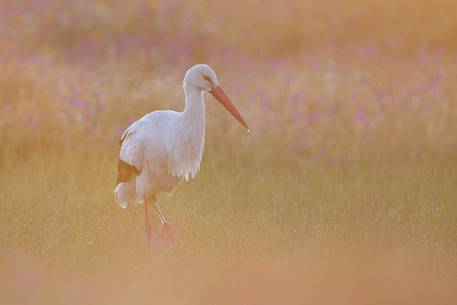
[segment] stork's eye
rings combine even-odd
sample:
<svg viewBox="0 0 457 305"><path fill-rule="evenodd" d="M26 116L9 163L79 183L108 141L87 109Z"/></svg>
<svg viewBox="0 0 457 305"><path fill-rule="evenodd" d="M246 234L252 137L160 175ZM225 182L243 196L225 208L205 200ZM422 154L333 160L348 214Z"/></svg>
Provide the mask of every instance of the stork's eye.
<svg viewBox="0 0 457 305"><path fill-rule="evenodd" d="M203 75L203 78L211 84L211 86L215 86L214 85L210 77L206 75Z"/></svg>

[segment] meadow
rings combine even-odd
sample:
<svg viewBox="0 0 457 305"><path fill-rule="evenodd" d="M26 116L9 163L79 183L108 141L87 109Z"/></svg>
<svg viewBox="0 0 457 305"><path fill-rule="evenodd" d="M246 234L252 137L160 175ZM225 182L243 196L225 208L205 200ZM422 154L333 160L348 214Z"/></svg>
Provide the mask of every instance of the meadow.
<svg viewBox="0 0 457 305"><path fill-rule="evenodd" d="M285 4L267 1L90 1L5 1L0 2L0 143L0 304L457 304L457 284L457 5L452 1L352 1L289 1ZM177 241L170 249L153 249L145 243L142 206L134 205L123 211L114 202L118 141L125 128L146 113L160 109L183 110L184 97L181 83L186 69L196 63L207 63L215 69L225 90L253 130L248 134L209 94L206 98L206 145L201 171L196 178L182 185L172 197L159 196L159 205L174 227Z"/></svg>

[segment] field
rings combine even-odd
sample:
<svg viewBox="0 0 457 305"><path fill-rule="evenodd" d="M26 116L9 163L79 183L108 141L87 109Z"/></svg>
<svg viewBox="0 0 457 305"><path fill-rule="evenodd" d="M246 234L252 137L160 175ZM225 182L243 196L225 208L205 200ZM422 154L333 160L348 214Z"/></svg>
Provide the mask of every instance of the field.
<svg viewBox="0 0 457 305"><path fill-rule="evenodd" d="M0 186L0 304L390 304L457 304L457 5L452 1L420 1L412 5L409 1L290 1L286 3L263 1L89 1L4 1L0 2ZM142 205L132 205L124 211L114 203L118 141L124 129L145 113L160 109L182 110L184 98L181 85L185 70L196 63L207 63L214 68L225 90L253 130L248 134L210 95L206 96L206 145L201 171L196 178L182 185L172 197L160 195L159 205L174 227L177 242L169 249L150 248L145 242Z"/></svg>

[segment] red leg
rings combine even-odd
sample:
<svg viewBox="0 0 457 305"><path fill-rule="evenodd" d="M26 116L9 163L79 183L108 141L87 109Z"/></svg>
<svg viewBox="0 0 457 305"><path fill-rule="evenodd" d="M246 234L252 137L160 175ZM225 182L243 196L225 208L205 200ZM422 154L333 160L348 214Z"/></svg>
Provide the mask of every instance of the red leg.
<svg viewBox="0 0 457 305"><path fill-rule="evenodd" d="M145 196L144 200L145 214L145 233L147 242L150 244L152 240L152 227L149 221L148 214L148 208L149 202L147 198Z"/></svg>
<svg viewBox="0 0 457 305"><path fill-rule="evenodd" d="M160 218L162 225L161 230L161 234L160 238L163 245L167 246L173 243L174 241L174 237L171 226L166 220L162 213L158 207L155 200L155 196L153 196L151 200L154 206L156 214Z"/></svg>

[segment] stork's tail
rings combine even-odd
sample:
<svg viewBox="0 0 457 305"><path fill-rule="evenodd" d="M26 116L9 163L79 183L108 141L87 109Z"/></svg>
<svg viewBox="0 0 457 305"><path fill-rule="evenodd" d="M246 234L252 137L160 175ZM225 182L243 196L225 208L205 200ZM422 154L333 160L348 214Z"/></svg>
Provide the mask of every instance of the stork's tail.
<svg viewBox="0 0 457 305"><path fill-rule="evenodd" d="M116 204L117 203L123 209L127 208L129 202L130 202L134 201L135 197L135 187L134 183L128 183L120 182L116 187L114 191Z"/></svg>

